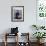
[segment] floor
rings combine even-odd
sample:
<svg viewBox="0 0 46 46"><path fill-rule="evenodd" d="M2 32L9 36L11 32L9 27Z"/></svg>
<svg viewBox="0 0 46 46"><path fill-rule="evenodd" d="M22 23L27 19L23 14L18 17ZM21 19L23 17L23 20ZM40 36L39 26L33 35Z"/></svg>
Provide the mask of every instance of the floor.
<svg viewBox="0 0 46 46"><path fill-rule="evenodd" d="M10 43L12 42L8 43L8 45L6 46L15 46L15 43ZM32 43L34 42L30 43L31 45L29 46L37 46L37 43ZM0 46L4 46L4 45L3 41L2 44L0 41ZM46 46L46 44L45 42L44 45L41 46ZM20 46L24 46L26 45L22 45Z"/></svg>

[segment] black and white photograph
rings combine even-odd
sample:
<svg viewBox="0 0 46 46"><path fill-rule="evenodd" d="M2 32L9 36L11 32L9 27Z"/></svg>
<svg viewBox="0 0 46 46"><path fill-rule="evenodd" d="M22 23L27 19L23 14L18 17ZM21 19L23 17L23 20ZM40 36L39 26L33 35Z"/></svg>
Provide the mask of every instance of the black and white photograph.
<svg viewBox="0 0 46 46"><path fill-rule="evenodd" d="M11 9L11 21L14 22L23 22L24 20L24 6L12 6Z"/></svg>

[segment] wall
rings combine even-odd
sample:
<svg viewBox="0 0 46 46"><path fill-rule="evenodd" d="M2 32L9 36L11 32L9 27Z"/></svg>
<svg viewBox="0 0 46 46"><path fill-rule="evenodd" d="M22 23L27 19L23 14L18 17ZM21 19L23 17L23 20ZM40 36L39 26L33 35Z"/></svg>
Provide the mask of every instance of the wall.
<svg viewBox="0 0 46 46"><path fill-rule="evenodd" d="M33 24L36 24L36 0L0 0L0 34L2 34L6 32L10 32L10 30L7 30L12 27L17 27L15 26L19 27L19 32L30 32L30 36L32 36L32 32L33 32L30 26ZM24 22L11 22L11 6L24 6Z"/></svg>

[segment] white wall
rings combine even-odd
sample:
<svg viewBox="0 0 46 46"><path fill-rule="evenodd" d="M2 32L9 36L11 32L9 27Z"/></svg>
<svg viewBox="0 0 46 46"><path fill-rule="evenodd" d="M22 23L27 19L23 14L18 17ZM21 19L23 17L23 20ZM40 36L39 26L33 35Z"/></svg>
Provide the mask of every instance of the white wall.
<svg viewBox="0 0 46 46"><path fill-rule="evenodd" d="M30 32L30 35L32 35L32 30L30 26L33 24L36 24L36 0L0 0L0 34L5 33L3 32L8 32L9 30L8 31L6 30L12 27L17 27L15 26L19 27L19 32ZM11 22L11 6L24 6L24 22Z"/></svg>

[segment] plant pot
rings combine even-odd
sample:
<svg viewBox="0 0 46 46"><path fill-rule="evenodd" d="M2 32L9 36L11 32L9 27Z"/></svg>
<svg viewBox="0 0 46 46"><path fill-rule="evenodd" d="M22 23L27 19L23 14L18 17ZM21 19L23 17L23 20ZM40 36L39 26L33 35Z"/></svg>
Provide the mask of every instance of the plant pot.
<svg viewBox="0 0 46 46"><path fill-rule="evenodd" d="M37 43L40 43L40 39L37 39Z"/></svg>
<svg viewBox="0 0 46 46"><path fill-rule="evenodd" d="M45 39L39 39L36 41L40 44L43 43Z"/></svg>
<svg viewBox="0 0 46 46"><path fill-rule="evenodd" d="M44 43L44 40L46 39L40 39L40 43Z"/></svg>

